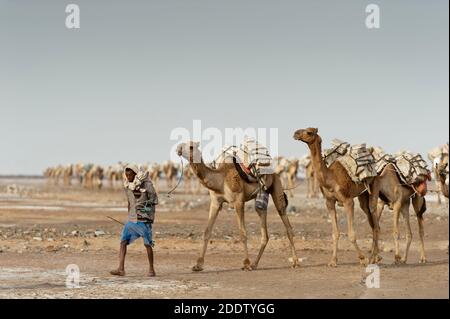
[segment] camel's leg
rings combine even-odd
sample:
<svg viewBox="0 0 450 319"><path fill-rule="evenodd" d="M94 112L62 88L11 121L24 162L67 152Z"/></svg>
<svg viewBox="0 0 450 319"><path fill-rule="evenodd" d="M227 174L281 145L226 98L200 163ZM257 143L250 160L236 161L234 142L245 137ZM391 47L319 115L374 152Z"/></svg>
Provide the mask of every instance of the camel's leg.
<svg viewBox="0 0 450 319"><path fill-rule="evenodd" d="M336 267L337 265L337 257L338 243L340 235L339 227L338 226L336 209L335 204L336 206L336 200L334 199L326 199L326 205L329 212L332 223L332 229L333 247L333 251L331 260L328 264L329 267Z"/></svg>
<svg viewBox="0 0 450 319"><path fill-rule="evenodd" d="M186 178L185 179L184 184L185 188L184 186L185 190L185 194L189 194L190 193L189 189L190 191L190 180Z"/></svg>
<svg viewBox="0 0 450 319"><path fill-rule="evenodd" d="M257 269L260 260L262 256L267 244L269 240L268 232L267 227L267 211L263 212L257 212L258 214L260 219L261 227L261 244L260 249L258 255L256 259L252 265L252 269Z"/></svg>
<svg viewBox="0 0 450 319"><path fill-rule="evenodd" d="M314 198L318 198L319 196L319 184L316 174L314 173L312 177L313 183L313 196Z"/></svg>
<svg viewBox="0 0 450 319"><path fill-rule="evenodd" d="M441 183L439 181L439 175L437 174L435 174L436 186L437 201L438 205L442 205L440 204L442 203L440 193L441 195Z"/></svg>
<svg viewBox="0 0 450 319"><path fill-rule="evenodd" d="M404 204L401 211L406 224L407 229L407 233L406 235L407 241L406 245L405 254L401 262L406 264L408 256L410 247L412 240L412 234L409 215L409 202L406 204Z"/></svg>
<svg viewBox="0 0 450 319"><path fill-rule="evenodd" d="M286 229L288 239L290 244L292 256L292 268L295 268L300 266L299 261L299 259L297 255L294 240L294 233L288 217L285 211L283 212L279 212L279 215Z"/></svg>
<svg viewBox="0 0 450 319"><path fill-rule="evenodd" d="M347 220L348 236L351 242L354 246L361 264L365 266L367 266L368 262L368 260L364 255L357 243L356 236L356 234L354 230L354 203L353 199L347 199L347 200L343 202L345 212L346 212L347 216Z"/></svg>
<svg viewBox="0 0 450 319"><path fill-rule="evenodd" d="M424 240L424 222L423 215L426 211L427 207L426 206L426 201L424 197L417 195L413 197L412 202L413 207L416 214L418 225L419 230L420 246L419 245L420 253L420 263L425 263L427 262L426 258Z"/></svg>
<svg viewBox="0 0 450 319"><path fill-rule="evenodd" d="M378 220L380 223L382 215L382 214L384 210L386 204L383 202L385 201L379 200L377 206L377 210Z"/></svg>
<svg viewBox="0 0 450 319"><path fill-rule="evenodd" d="M245 224L245 213L244 204L243 202L241 203L236 203L235 206L236 214L239 227L240 234L240 238L243 246L245 259L244 260L242 270L252 270L251 263L249 259L247 241L247 232Z"/></svg>
<svg viewBox="0 0 450 319"><path fill-rule="evenodd" d="M312 197L312 193L311 182L310 178L307 174L306 178L307 190L307 198L311 198Z"/></svg>
<svg viewBox="0 0 450 319"><path fill-rule="evenodd" d="M285 227L288 239L290 244L292 256L292 268L295 268L299 266L299 259L297 255L294 240L294 232L286 212L287 205L282 187L282 186L279 180L274 180L271 195L275 206L280 217Z"/></svg>
<svg viewBox="0 0 450 319"><path fill-rule="evenodd" d="M220 212L222 205L216 198L211 198L211 202L210 207L208 222L207 226L204 232L203 239L203 246L201 252L201 254L197 261L197 264L191 269L194 271L203 271L204 259L209 241L211 236L212 230L216 220L219 212Z"/></svg>
<svg viewBox="0 0 450 319"><path fill-rule="evenodd" d="M401 262L401 257L399 251L399 236L400 238L399 231L399 225L398 227L399 218L401 207L401 203L395 203L393 207L393 234L395 249L395 263L397 264Z"/></svg>
<svg viewBox="0 0 450 319"><path fill-rule="evenodd" d="M372 186L372 192L368 196L369 211L369 215L372 219L373 239L372 251L370 259L370 264L375 264L380 262L382 258L379 255L379 240L380 228L378 212L377 207L379 196L379 184L378 180L375 180Z"/></svg>
<svg viewBox="0 0 450 319"><path fill-rule="evenodd" d="M427 261L425 252L424 237L424 233L423 216L417 216L418 225L419 227L420 245L420 255L421 255L420 259L420 263L426 263Z"/></svg>
<svg viewBox="0 0 450 319"><path fill-rule="evenodd" d="M370 207L370 203L369 194L366 192L358 197L361 209L364 211L367 216L368 220L373 232L372 249L372 254L369 262L373 264L381 262L381 257L378 255L379 253L378 241L377 240L379 232L379 226L377 232L378 216L379 213L377 205L373 208L375 210L371 211ZM377 219L375 221L373 215L376 215Z"/></svg>
<svg viewBox="0 0 450 319"><path fill-rule="evenodd" d="M288 178L288 182L289 194L290 198L293 198L294 196L293 188L295 187L294 182L294 177L289 175Z"/></svg>

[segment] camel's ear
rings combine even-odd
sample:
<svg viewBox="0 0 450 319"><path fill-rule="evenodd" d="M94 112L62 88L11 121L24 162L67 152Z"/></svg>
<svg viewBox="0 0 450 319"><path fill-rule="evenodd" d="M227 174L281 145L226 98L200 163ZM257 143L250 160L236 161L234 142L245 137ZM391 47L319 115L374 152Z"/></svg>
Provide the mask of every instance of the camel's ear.
<svg viewBox="0 0 450 319"><path fill-rule="evenodd" d="M314 134L317 134L318 132L318 128L314 128L313 130Z"/></svg>
<svg viewBox="0 0 450 319"><path fill-rule="evenodd" d="M200 144L200 142L193 142L193 146L197 148L199 148Z"/></svg>

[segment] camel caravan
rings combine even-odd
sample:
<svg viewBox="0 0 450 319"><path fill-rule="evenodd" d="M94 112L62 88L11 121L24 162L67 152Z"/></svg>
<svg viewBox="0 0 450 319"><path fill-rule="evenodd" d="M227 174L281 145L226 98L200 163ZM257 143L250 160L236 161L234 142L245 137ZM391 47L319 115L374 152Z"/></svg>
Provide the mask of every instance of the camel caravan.
<svg viewBox="0 0 450 319"><path fill-rule="evenodd" d="M44 171L43 175L47 180L49 184L61 186L71 186L78 185L84 188L101 190L106 184L112 189L121 188L123 180L123 171L127 163L120 162L114 165L104 166L96 164L90 163L85 164L81 163L64 165L60 165L48 168ZM138 165L142 170L148 172L150 177L157 189L162 176L166 178L168 187L172 187L174 180L179 176L179 165L171 161L167 161L162 164L155 163L151 164L144 164ZM188 176L192 179L192 175Z"/></svg>
<svg viewBox="0 0 450 319"><path fill-rule="evenodd" d="M324 150L318 128L308 128L295 131L293 139L305 143L309 154L296 158L279 157L272 158L267 148L254 139L246 138L240 146L226 146L212 163L204 163L199 143L191 141L179 144L176 150L177 155L189 164L180 166L171 161L139 165L139 169L146 173L158 191L161 179L165 177L167 189L176 189L182 178L185 194L197 194L206 189L210 197L209 215L199 256L192 270L201 272L204 268L205 257L216 220L225 203L235 211L244 256L242 270L256 270L269 240L267 224L267 214L270 197L285 229L291 253L289 260L293 268L300 266L294 239L294 232L287 213L289 202L297 193L293 193L299 184L299 173L303 171L306 190L305 199L322 197L331 219L332 256L327 266L334 267L338 266L338 245L341 234L337 214L337 207L343 208L347 221L347 234L356 252L357 259L361 265L375 264L383 260L379 254L380 220L385 209L391 213L394 244L394 263L406 264L413 235L411 229L409 213L411 205L416 216L419 232L420 263L426 263L424 217L427 207L426 194L435 191L440 204L442 195L448 199L449 176L448 159L448 143L429 152L428 157L432 169L420 154L407 151L402 151L395 154L388 154L381 147L362 144L353 145L337 139L331 141L331 147ZM105 179L109 181L109 187L114 188L122 184L126 163L120 163L106 167L93 164L76 164L49 168L43 173L51 184L69 186L74 185L73 178L81 186L92 189L101 189ZM251 262L247 245L247 232L245 222L245 203L254 200L254 207L260 222L260 247L255 259ZM364 253L358 244L354 223L355 198L365 216L372 232L372 241L369 256ZM401 253L399 224L400 214L406 225L406 249ZM427 182L435 180L435 190L429 190Z"/></svg>

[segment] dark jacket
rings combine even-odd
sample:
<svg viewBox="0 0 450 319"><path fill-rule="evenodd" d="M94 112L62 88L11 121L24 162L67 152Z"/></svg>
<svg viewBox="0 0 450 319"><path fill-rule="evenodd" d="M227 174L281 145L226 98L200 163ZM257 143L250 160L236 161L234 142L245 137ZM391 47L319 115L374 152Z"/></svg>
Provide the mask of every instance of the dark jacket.
<svg viewBox="0 0 450 319"><path fill-rule="evenodd" d="M146 222L153 223L155 216L155 207L158 203L158 197L152 183L149 179L144 180L138 190L133 191L127 188L125 190L128 201L128 220L134 222L140 221L141 222Z"/></svg>

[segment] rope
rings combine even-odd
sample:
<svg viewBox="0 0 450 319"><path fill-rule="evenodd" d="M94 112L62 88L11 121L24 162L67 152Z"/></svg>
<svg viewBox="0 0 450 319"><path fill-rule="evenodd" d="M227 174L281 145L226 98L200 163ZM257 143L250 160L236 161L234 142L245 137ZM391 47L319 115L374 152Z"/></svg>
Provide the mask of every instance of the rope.
<svg viewBox="0 0 450 319"><path fill-rule="evenodd" d="M166 195L169 199L170 198L172 197L170 196L179 186L180 185L184 175L184 169L183 162L181 157L180 155L181 172L180 177L177 183L174 188L169 191Z"/></svg>

